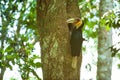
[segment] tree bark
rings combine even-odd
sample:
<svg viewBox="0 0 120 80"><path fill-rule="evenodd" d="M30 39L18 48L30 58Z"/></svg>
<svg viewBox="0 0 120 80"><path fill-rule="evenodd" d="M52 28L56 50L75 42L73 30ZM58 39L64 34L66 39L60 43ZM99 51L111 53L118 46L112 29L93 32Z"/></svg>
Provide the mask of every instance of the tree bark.
<svg viewBox="0 0 120 80"><path fill-rule="evenodd" d="M65 1L59 0L37 0L37 21L40 37L41 54L42 64L43 76L43 80L79 80L80 78L80 73L81 58L79 58L80 61L79 61L77 69L72 69L71 64L72 58L70 52L70 37L68 27L66 22L67 18L74 17L79 17L79 11L77 3L77 0L71 0L71 3L70 1L68 6L67 3L69 0L68 1L64 0ZM71 12L68 7L70 7L74 10L73 13L71 9ZM71 14L68 13L72 12L71 13ZM67 12L66 10L67 8Z"/></svg>
<svg viewBox="0 0 120 80"><path fill-rule="evenodd" d="M106 31L105 25L104 23L104 27L102 23L101 22L99 26L98 39L98 56L97 71L97 80L111 80L112 63L111 51L110 51L109 47L112 46L112 30L108 31L107 29ZM101 18L105 13L106 12L112 9L113 3L112 5L112 0L101 0L100 3L100 9L99 7L100 11L99 14L100 12L100 20Z"/></svg>
<svg viewBox="0 0 120 80"><path fill-rule="evenodd" d="M3 68L2 66L0 76L0 80L3 80L4 75L6 68Z"/></svg>

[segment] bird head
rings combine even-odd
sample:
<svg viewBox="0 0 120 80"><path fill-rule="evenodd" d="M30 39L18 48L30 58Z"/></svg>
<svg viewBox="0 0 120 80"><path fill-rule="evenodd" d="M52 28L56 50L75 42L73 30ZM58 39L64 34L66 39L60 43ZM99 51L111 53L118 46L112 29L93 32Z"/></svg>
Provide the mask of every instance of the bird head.
<svg viewBox="0 0 120 80"><path fill-rule="evenodd" d="M78 18L71 18L67 20L67 23L71 23L75 26L73 27L77 27L75 28L77 29L82 26L83 22L82 19Z"/></svg>

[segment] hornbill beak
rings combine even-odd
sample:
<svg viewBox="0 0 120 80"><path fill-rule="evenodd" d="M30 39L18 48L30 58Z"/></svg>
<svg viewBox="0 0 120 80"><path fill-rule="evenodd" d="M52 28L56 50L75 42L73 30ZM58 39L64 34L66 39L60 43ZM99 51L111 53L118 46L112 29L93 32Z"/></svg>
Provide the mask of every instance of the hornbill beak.
<svg viewBox="0 0 120 80"><path fill-rule="evenodd" d="M83 20L79 18L71 18L67 20L67 23L71 23L77 28L78 28L83 24Z"/></svg>
<svg viewBox="0 0 120 80"><path fill-rule="evenodd" d="M75 22L75 18L71 18L67 20L67 23L74 23Z"/></svg>

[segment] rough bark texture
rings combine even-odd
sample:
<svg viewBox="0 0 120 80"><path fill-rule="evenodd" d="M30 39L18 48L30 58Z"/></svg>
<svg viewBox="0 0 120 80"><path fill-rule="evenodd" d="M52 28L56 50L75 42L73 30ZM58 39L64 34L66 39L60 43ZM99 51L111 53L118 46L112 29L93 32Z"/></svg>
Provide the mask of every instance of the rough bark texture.
<svg viewBox="0 0 120 80"><path fill-rule="evenodd" d="M111 76L112 66L112 59L110 49L108 49L112 44L112 30L108 31L106 30L105 26L104 26L100 23L99 31L98 38L98 58L97 69L98 67L97 72L97 80L111 80ZM112 9L112 4L113 6L112 1L113 0L101 0L100 3L100 19L102 17L104 13Z"/></svg>
<svg viewBox="0 0 120 80"><path fill-rule="evenodd" d="M71 63L72 58L70 52L70 46L69 39L70 39L68 27L66 22L67 18L67 11L66 12L67 1L65 0L37 0L37 20L40 36L41 54L42 61L43 79L46 80L79 80L80 71L80 67L81 61L79 61L79 64L77 69L72 69L71 65L72 61ZM70 0L72 4L68 6L72 8L70 12L69 10L68 13L73 11L72 10L75 8L74 13L69 14L69 17L79 17L79 11L77 3L77 0Z"/></svg>

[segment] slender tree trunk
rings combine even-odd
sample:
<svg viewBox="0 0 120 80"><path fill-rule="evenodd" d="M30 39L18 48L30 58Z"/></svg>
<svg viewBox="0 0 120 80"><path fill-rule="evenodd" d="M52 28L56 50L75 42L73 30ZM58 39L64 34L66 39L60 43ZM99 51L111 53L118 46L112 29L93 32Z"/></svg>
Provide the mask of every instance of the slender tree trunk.
<svg viewBox="0 0 120 80"><path fill-rule="evenodd" d="M4 45L7 32L8 31L4 31L8 28L4 27L6 26L5 22L3 18L3 15L1 15L2 19L2 25L4 25L0 28L2 28L1 31L1 39L0 43L1 41L0 48L1 48L0 55L0 60L1 58L0 62L1 60L0 67L0 80L3 80L4 74L6 70L6 66L4 66L5 64L5 62L2 58L4 57L4 53L1 51L4 50Z"/></svg>
<svg viewBox="0 0 120 80"><path fill-rule="evenodd" d="M98 67L97 72L97 80L111 80L111 76L112 66L112 60L111 53L110 49L108 49L112 44L112 30L108 31L107 29L106 31L105 24L100 23L99 27L98 40L98 58L97 69ZM112 9L113 3L112 5L112 0L101 0L100 3L100 19L104 14L104 13Z"/></svg>
<svg viewBox="0 0 120 80"><path fill-rule="evenodd" d="M0 79L1 80L3 80L4 74L6 69L5 68L1 68Z"/></svg>
<svg viewBox="0 0 120 80"><path fill-rule="evenodd" d="M67 6L67 0L37 0L37 20L40 36L41 55L42 61L43 78L43 80L79 80L80 71L80 67L81 61L79 61L79 64L77 69L72 69L71 65L72 61L72 58L70 52L70 42L69 44L70 39L68 27L66 22L67 18L72 17L79 17L79 11L77 3L77 0L71 0L73 1L68 3L73 3ZM70 6L74 8L71 8L76 10L72 11L75 13L69 14L72 10L70 11L71 10L66 11ZM70 15L68 16L67 16L68 14ZM81 60L81 59L82 58L78 59ZM67 7L66 9L66 5Z"/></svg>

